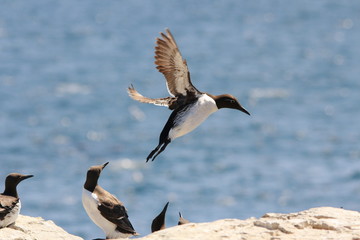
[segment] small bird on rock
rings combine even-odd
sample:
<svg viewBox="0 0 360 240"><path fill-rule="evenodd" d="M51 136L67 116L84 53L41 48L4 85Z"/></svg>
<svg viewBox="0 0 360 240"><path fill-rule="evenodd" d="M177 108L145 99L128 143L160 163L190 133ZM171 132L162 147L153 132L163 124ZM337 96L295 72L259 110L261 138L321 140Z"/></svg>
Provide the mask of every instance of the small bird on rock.
<svg viewBox="0 0 360 240"><path fill-rule="evenodd" d="M108 163L108 162L102 165L93 166L87 171L87 175L83 190L82 197L83 206L91 220L104 231L107 239L127 238L131 236L138 235L134 229L128 218L127 211L122 202L117 199L116 197L105 190L98 184L98 180L102 171Z"/></svg>
<svg viewBox="0 0 360 240"><path fill-rule="evenodd" d="M140 102L153 104L167 107L173 111L163 129L160 135L158 145L148 156L146 161L153 160L163 151L171 141L192 131L196 128L213 113L222 108L229 108L239 110L249 115L250 114L239 102L235 97L229 94L215 95L199 91L192 83L190 79L190 73L185 59L183 59L175 40L169 29L166 29L166 34L160 33L162 38L157 38L155 50L156 67L164 76L166 80L166 86L171 97L157 98L156 99L145 97L136 91L132 84L128 89L129 96L135 100Z"/></svg>
<svg viewBox="0 0 360 240"><path fill-rule="evenodd" d="M185 224L190 223L190 221L182 217L181 213L179 211L179 218L178 225L182 225Z"/></svg>
<svg viewBox="0 0 360 240"><path fill-rule="evenodd" d="M25 175L17 173L11 173L6 177L5 184L5 188L4 192L0 196L0 228L6 227L10 225L14 224L20 212L21 206L21 202L17 192L17 185L22 181L29 178L33 177L33 175Z"/></svg>
<svg viewBox="0 0 360 240"><path fill-rule="evenodd" d="M169 202L167 202L160 214L153 219L151 227L152 232L158 231L164 229L165 229L165 217L167 209Z"/></svg>

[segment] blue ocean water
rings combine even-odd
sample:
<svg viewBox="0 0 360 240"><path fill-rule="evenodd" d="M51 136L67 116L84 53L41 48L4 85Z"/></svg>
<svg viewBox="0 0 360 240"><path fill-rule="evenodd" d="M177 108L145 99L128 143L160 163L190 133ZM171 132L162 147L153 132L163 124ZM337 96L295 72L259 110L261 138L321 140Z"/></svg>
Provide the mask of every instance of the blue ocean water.
<svg viewBox="0 0 360 240"><path fill-rule="evenodd" d="M91 222L82 207L81 194L86 172L90 166L110 162L101 177L100 184L124 202L135 229L142 235L149 234L151 222L168 200L167 226L176 225L179 211L190 221L203 222L226 218L240 218L259 217L268 212L293 212L320 206L342 207L360 211L360 105L360 1L245 1L233 0L213 2L207 1L138 1L76 1L66 0L30 1L2 0L0 6L0 183L10 171L36 175L19 186L19 193L23 203L22 214L41 217L52 220L69 232L87 239L102 237L104 233ZM166 27L170 28L190 69L193 83L200 90L214 94L231 93L252 113L251 117L233 110L220 110L193 132L174 141L154 162L145 163L145 158L158 142L158 137L170 113L166 108L138 103L127 97L126 89L131 83L146 97L168 97L163 76L156 70L153 62L155 39Z"/></svg>

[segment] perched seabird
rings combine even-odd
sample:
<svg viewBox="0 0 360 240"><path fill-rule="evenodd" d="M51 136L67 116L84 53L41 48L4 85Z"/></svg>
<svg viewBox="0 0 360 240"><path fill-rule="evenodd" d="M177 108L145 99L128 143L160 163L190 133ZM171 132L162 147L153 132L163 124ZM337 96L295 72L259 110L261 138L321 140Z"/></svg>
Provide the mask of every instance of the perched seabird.
<svg viewBox="0 0 360 240"><path fill-rule="evenodd" d="M88 170L86 179L83 190L82 197L83 206L91 220L104 231L107 239L127 238L134 235L138 235L134 229L128 218L127 210L126 209L121 201L98 185L98 180L102 170L103 170L108 163L108 162L102 165L93 166Z"/></svg>
<svg viewBox="0 0 360 240"><path fill-rule="evenodd" d="M178 225L182 225L185 224L190 223L190 221L182 217L181 213L179 211L179 218Z"/></svg>
<svg viewBox="0 0 360 240"><path fill-rule="evenodd" d="M21 202L18 196L17 189L17 185L22 181L28 178L33 177L33 175L24 175L17 173L11 173L6 177L5 184L5 188L4 192L0 196L0 228L6 227L14 223L17 218L21 208Z"/></svg>
<svg viewBox="0 0 360 240"><path fill-rule="evenodd" d="M152 222L151 228L152 232L158 231L164 229L165 229L165 217L167 209L169 202L167 202L160 214L156 217L154 219Z"/></svg>
<svg viewBox="0 0 360 240"><path fill-rule="evenodd" d="M214 95L197 90L193 85L190 79L190 73L185 59L183 59L175 40L170 31L166 29L166 34L160 33L162 38L157 38L155 50L155 59L156 68L165 76L167 89L171 97L161 98L156 99L145 97L136 91L132 84L128 89L129 96L135 100L145 103L148 103L167 107L173 111L163 129L160 135L158 146L147 156L147 161L155 159L167 146L171 141L192 131L197 127L211 114L222 108L227 108L236 109L250 115L248 111L243 107L235 97L229 94Z"/></svg>

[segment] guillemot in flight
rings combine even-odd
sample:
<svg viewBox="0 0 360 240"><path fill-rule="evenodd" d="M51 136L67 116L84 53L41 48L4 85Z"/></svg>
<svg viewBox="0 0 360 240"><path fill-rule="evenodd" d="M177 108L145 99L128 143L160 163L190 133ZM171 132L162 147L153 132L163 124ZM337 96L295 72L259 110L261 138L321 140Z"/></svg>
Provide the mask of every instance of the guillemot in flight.
<svg viewBox="0 0 360 240"><path fill-rule="evenodd" d="M148 156L146 162L152 159L152 161L163 151L171 141L192 131L197 127L211 114L222 108L229 108L239 110L249 115L250 114L239 102L235 97L229 94L214 95L197 90L193 85L190 79L190 73L185 59L183 59L175 40L170 31L166 29L166 34L160 33L162 38L157 38L155 50L155 61L156 67L164 76L166 80L166 86L171 97L161 98L156 99L145 97L136 91L132 84L128 89L129 96L135 100L145 103L148 103L167 107L173 111L163 129L160 135L158 145Z"/></svg>
<svg viewBox="0 0 360 240"><path fill-rule="evenodd" d="M158 231L164 229L165 229L165 217L167 209L169 202L167 202L160 214L154 218L153 222L152 220L151 231L153 232Z"/></svg>
<svg viewBox="0 0 360 240"><path fill-rule="evenodd" d="M134 235L138 235L134 229L128 218L127 210L126 209L121 201L98 185L98 180L100 175L102 171L108 163L108 162L102 165L93 166L87 171L87 175L83 190L82 197L82 201L84 208L89 216L93 222L103 230L105 234L107 239L127 238Z"/></svg>
<svg viewBox="0 0 360 240"><path fill-rule="evenodd" d="M7 227L15 222L19 214L21 207L21 202L18 195L17 190L17 185L22 181L28 178L33 177L33 175L24 175L17 173L11 173L6 177L5 184L5 188L4 192L0 196L0 228Z"/></svg>

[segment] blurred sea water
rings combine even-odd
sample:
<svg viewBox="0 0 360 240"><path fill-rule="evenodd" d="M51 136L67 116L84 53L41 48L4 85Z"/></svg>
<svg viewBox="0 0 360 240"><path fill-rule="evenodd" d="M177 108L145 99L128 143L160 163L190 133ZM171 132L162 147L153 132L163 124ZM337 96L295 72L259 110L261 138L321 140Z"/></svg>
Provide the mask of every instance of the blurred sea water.
<svg viewBox="0 0 360 240"><path fill-rule="evenodd" d="M82 207L81 192L87 170L90 166L110 162L100 178L100 184L124 202L135 229L142 235L149 234L151 222L168 200L167 226L176 225L179 211L192 222L212 221L223 218L240 218L259 217L268 212L293 212L319 206L333 206L360 211L360 109L358 105L360 101L360 2L354 0L340 1L234 1L138 1L70 1L2 0L0 6L0 182L11 172L34 174L34 178L20 184L19 193L23 203L22 214L41 217L52 220L69 232L87 239L102 237L103 233L89 219ZM163 76L156 70L153 62L155 39L166 27L170 28L190 69L192 81L199 90L214 94L231 93L251 112L251 117L233 110L221 110L214 114L193 132L172 142L154 162L145 163L145 158L157 144L159 135L170 113L168 109L135 102L127 96L126 89L132 83L143 95L151 97L164 97L168 95Z"/></svg>

